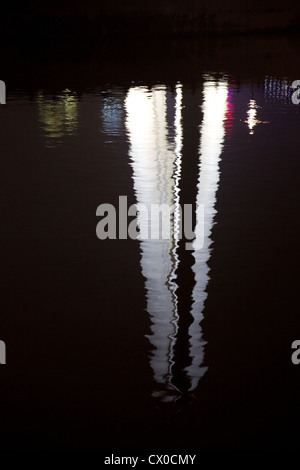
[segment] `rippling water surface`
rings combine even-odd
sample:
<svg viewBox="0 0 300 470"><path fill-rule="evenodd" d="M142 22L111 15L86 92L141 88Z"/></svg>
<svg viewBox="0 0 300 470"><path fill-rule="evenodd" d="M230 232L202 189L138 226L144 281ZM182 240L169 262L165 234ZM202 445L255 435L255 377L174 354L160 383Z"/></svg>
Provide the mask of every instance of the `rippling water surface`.
<svg viewBox="0 0 300 470"><path fill-rule="evenodd" d="M2 237L3 337L7 346L7 367L0 377L8 412L3 416L7 431L4 440L43 447L77 446L99 448L231 448L263 444L267 433L268 444L289 445L293 437L284 435L283 428L293 425L293 414L299 417L298 370L291 362L291 343L300 336L300 324L297 303L298 182L300 137L300 106L292 103L293 85L297 72L274 66L261 60L253 72L229 54L228 62L198 61L192 75L184 76L176 65L176 58L169 58L170 72L160 72L160 60L149 78L141 76L137 67L108 81L96 58L82 65L75 61L65 73L52 59L35 66L41 75L28 86L7 80L7 104L0 109L2 159L1 206L3 226ZM113 238L100 240L96 235L98 205L111 204ZM137 239L128 239L118 224L130 205L134 211L127 216L127 224L137 222ZM152 204L172 208L153 222L151 211ZM182 235L183 218L188 221L192 239ZM162 220L168 226L170 237L161 237ZM189 214L183 213L184 204L189 207Z"/></svg>

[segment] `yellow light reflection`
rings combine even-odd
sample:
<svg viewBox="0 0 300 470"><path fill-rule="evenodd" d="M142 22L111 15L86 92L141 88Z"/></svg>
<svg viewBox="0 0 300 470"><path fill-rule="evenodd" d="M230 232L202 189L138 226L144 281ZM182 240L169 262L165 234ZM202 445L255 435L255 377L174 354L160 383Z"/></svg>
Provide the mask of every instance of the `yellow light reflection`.
<svg viewBox="0 0 300 470"><path fill-rule="evenodd" d="M46 140L46 147L53 147L59 144L61 139L65 135L71 135L76 131L78 123L78 102L75 94L71 94L70 89L65 89L61 94L54 98L46 96L43 92L39 92L38 97L38 102L39 120L42 126Z"/></svg>

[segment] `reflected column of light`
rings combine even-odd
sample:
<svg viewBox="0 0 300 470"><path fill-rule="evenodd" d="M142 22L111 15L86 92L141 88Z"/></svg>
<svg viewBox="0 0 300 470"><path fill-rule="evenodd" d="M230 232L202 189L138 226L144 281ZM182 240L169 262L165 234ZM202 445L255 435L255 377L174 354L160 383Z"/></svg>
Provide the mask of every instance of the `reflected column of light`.
<svg viewBox="0 0 300 470"><path fill-rule="evenodd" d="M179 82L176 86L175 113L174 125L175 129L175 145L174 152L176 157L174 164L174 176L173 174L174 182L173 190L174 196L174 210L173 229L174 245L172 250L174 262L172 270L169 277L169 281L170 287L173 293L174 303L174 318L173 323L175 327L175 331L172 337L170 363L169 372L170 370L170 381L172 378L172 367L174 364L174 351L178 330L178 322L179 318L178 311L178 298L177 293L178 286L176 281L177 277L176 273L179 266L179 260L178 251L179 241L181 237L181 221L180 190L180 186L182 162L182 134L183 136L182 127L182 86ZM172 387L176 387L173 384Z"/></svg>
<svg viewBox="0 0 300 470"><path fill-rule="evenodd" d="M190 356L193 363L185 369L191 380L190 390L195 389L200 379L206 371L207 367L200 367L204 358L204 343L200 323L203 317L204 302L207 296L206 290L209 278L208 274L209 270L208 263L210 256L211 233L215 212L215 205L219 179L219 163L225 135L225 128L224 123L227 106L228 81L221 81L217 83L212 79L208 77L204 81L203 102L202 108L203 114L203 119L200 131L199 162L199 176L197 185L195 238L193 244L195 262L192 268L194 273L195 283L192 296L192 306L191 313L193 321L189 328L190 344ZM204 228L201 213L199 205L204 205Z"/></svg>
<svg viewBox="0 0 300 470"><path fill-rule="evenodd" d="M252 98L249 103L249 108L247 112L247 119L245 122L247 123L249 130L249 132L252 136L254 133L254 129L257 124L266 124L269 122L267 121L261 121L257 119L257 109L260 109L261 107L257 105L256 101Z"/></svg>
<svg viewBox="0 0 300 470"><path fill-rule="evenodd" d="M254 128L259 121L256 119L257 115L257 106L255 100L251 99L249 104L249 108L247 112L247 114L248 118L247 118L246 122L248 125L249 130L250 134L253 134L254 132Z"/></svg>
<svg viewBox="0 0 300 470"><path fill-rule="evenodd" d="M148 208L148 218L145 223L143 218L137 217L138 224L147 223L148 234L150 232L150 204L165 204L172 205L174 197L173 192L174 181L173 179L175 156L168 148L166 115L166 87L156 87L150 92L144 87L130 88L125 101L126 111L126 124L130 141L130 154L137 205L142 204ZM173 270L172 247L173 240L150 240L140 238L142 272L146 280L147 302L147 310L151 318L151 334L147 337L153 346L150 363L154 373L154 378L157 382L165 385L169 382L171 346L175 332L174 319L174 297L167 280Z"/></svg>

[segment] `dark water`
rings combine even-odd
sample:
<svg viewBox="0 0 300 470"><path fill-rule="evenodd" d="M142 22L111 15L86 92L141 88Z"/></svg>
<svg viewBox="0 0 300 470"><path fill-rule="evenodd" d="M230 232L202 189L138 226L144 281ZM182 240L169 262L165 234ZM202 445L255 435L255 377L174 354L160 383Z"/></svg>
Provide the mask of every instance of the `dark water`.
<svg viewBox="0 0 300 470"><path fill-rule="evenodd" d="M291 343L300 337L298 282L300 105L292 103L292 82L300 78L297 41L292 38L266 38L169 44L113 47L89 54L85 51L37 51L12 50L4 58L1 78L7 85L7 104L0 107L1 157L1 312L0 339L6 342L7 364L1 368L1 442L3 448L71 448L163 450L295 447L298 440L300 366L291 363ZM113 204L118 212L120 196L127 196L127 204L174 204L176 210L170 220L173 234L169 240L98 239L96 208L103 203ZM182 204L192 204L195 233L200 216L196 204L204 205L203 243L196 237L189 251L177 232Z"/></svg>

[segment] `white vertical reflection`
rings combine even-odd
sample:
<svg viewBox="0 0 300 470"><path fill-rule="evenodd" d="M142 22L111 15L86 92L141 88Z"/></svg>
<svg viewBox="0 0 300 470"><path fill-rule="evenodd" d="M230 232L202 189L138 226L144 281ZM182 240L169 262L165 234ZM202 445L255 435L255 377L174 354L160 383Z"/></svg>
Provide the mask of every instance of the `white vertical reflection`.
<svg viewBox="0 0 300 470"><path fill-rule="evenodd" d="M224 80L218 82L207 76L204 81L203 102L203 121L200 129L199 168L196 203L198 207L196 215L195 239L193 243L193 254L195 262L192 268L195 280L195 285L193 290L191 311L192 321L188 328L188 338L185 346L188 351L189 365L183 370L189 385L180 390L180 380L174 376L181 367L175 363L176 342L181 334L179 327L177 269L179 265L178 248L180 233L180 186L182 162L182 86L177 84L175 95L175 102L171 104L175 113L170 123L170 110L171 93L163 86L155 87L150 91L144 87L135 87L130 89L125 100L126 114L126 123L130 144L130 154L137 205L142 204L150 208L150 204L166 204L174 206L174 215L170 221L172 235L169 240L140 239L142 272L145 278L147 297L147 310L151 318L151 332L149 339L153 347L152 355L150 361L155 381L162 386L162 391L155 394L166 400L172 400L186 390L194 390L207 368L202 367L204 357L201 324L208 280L211 233L215 211L216 194L219 180L219 163L225 135L224 123L227 105L228 83ZM143 232L150 233L150 219L148 210L148 218L141 217L137 220ZM201 206L204 205L204 244L201 212ZM174 138L170 140L170 129L174 130Z"/></svg>
<svg viewBox="0 0 300 470"><path fill-rule="evenodd" d="M202 106L203 120L200 129L199 164L199 175L198 179L196 205L200 207L196 209L196 216L195 239L193 243L195 263L192 267L194 273L195 281L192 297L192 307L191 312L193 321L189 328L191 365L187 367L186 371L190 378L191 384L190 390L196 388L200 377L205 373L206 368L200 367L204 357L204 343L201 339L202 333L199 325L203 317L204 302L207 296L206 290L209 278L208 274L209 270L208 263L210 256L211 234L215 212L216 195L219 181L219 163L225 135L225 128L224 123L227 105L228 84L226 80L217 81L209 76L204 80L203 102ZM202 235L203 231L201 226L203 222L200 204L204 206L204 244Z"/></svg>
<svg viewBox="0 0 300 470"><path fill-rule="evenodd" d="M156 382L172 388L171 381L171 368L173 364L173 350L176 339L178 314L177 309L177 295L176 270L179 262L177 251L179 236L180 217L179 194L179 184L181 169L181 148L182 142L181 119L181 109L182 89L178 84L175 95L175 115L172 119L171 125L175 131L175 138L170 143L168 129L170 116L167 112L168 101L172 101L172 93L166 90L166 86L155 87L150 91L143 87L135 87L130 89L125 102L127 118L126 122L130 143L130 154L133 171L134 188L137 202L150 208L150 204L163 204L174 205L174 216L170 218L171 234L170 239L165 240L141 240L141 262L142 272L146 280L147 300L147 310L152 320L151 331L149 339L153 347L152 356L150 360ZM146 231L150 228L150 219L138 218L138 224L147 224Z"/></svg>

